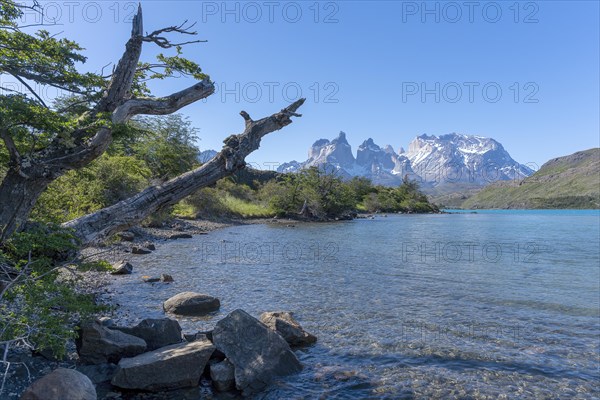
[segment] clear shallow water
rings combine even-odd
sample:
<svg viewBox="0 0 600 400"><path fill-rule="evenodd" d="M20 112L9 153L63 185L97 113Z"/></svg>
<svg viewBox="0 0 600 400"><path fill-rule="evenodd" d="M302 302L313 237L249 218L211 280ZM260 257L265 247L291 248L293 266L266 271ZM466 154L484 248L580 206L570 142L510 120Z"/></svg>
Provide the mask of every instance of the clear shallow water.
<svg viewBox="0 0 600 400"><path fill-rule="evenodd" d="M306 369L300 374L280 380L256 398L467 398L598 398L600 335L600 215L598 211L502 212L479 212L475 214L401 215L329 224L298 224L293 229L282 224L233 227L190 239L160 244L153 255L134 258L135 274L118 278L113 288L121 322L163 316L161 302L178 292L190 290L207 293L221 298L221 312L209 317L180 320L185 332L209 329L229 312L239 307L256 316L264 311L293 310L300 323L319 338L317 345L296 352ZM140 276L170 273L176 281L171 284L141 284ZM185 392L185 398L200 398L200 389Z"/></svg>

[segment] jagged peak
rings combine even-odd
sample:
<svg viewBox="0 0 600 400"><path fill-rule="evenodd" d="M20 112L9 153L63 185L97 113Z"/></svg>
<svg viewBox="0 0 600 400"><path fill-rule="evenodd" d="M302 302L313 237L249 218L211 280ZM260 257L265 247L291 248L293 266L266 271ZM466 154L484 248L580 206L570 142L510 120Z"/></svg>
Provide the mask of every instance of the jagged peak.
<svg viewBox="0 0 600 400"><path fill-rule="evenodd" d="M322 147L330 143L331 142L327 139L319 139L313 143L312 147Z"/></svg>
<svg viewBox="0 0 600 400"><path fill-rule="evenodd" d="M369 149L373 151L381 151L382 149L376 144L375 143L372 138L369 138L366 140L360 145L358 150L360 151L361 150Z"/></svg>
<svg viewBox="0 0 600 400"><path fill-rule="evenodd" d="M392 146L389 144L388 144L383 148L384 152L391 154L395 153Z"/></svg>
<svg viewBox="0 0 600 400"><path fill-rule="evenodd" d="M432 187L450 183L440 177L440 171L454 171L460 168L459 182L475 185L485 185L491 183L484 170L485 166L494 165L500 180L512 179L516 167L520 176L526 176L531 173L523 166L514 161L499 142L491 138L475 135L467 135L454 132L437 136L425 134L418 136L410 142L407 152L402 146L397 154L391 145L380 148L371 137L363 141L354 155L345 134L342 130L334 140L320 139L309 150L309 156L307 161L299 163L292 162L282 166L279 170L294 171L313 166L334 166L345 176L367 176L377 182L394 185L401 183L401 177L406 173L413 174L423 180L424 184Z"/></svg>
<svg viewBox="0 0 600 400"><path fill-rule="evenodd" d="M349 145L346 138L346 133L342 131L340 131L337 137L330 142L333 144L344 144Z"/></svg>

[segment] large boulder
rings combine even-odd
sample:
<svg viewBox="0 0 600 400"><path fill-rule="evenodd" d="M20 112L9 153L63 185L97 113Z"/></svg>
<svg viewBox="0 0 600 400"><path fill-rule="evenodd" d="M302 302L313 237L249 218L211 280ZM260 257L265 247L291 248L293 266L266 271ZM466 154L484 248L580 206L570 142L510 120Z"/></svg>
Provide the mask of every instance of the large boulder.
<svg viewBox="0 0 600 400"><path fill-rule="evenodd" d="M213 342L218 350L222 351L235 368L235 380L237 389L242 391L246 396L264 389L276 376L284 376L301 371L302 366L286 341L277 333L244 311L239 309L232 312L226 317L218 322L213 331Z"/></svg>
<svg viewBox="0 0 600 400"><path fill-rule="evenodd" d="M117 365L110 363L105 364L85 365L79 365L76 369L80 372L87 376L94 384L109 382L113 377L117 367Z"/></svg>
<svg viewBox="0 0 600 400"><path fill-rule="evenodd" d="M110 273L113 275L122 275L131 274L133 270L133 266L128 262L124 260L112 266L114 270Z"/></svg>
<svg viewBox="0 0 600 400"><path fill-rule="evenodd" d="M145 390L154 392L187 387L193 387L198 385L202 374L215 348L209 341L193 341L195 342L177 344L164 347L151 352L145 353L132 358L125 358L120 361L116 372L111 382L115 386L125 389Z"/></svg>
<svg viewBox="0 0 600 400"><path fill-rule="evenodd" d="M220 303L219 299L209 295L192 292L182 292L170 298L163 303L163 307L165 312L182 315L197 316L204 315L217 310L220 308Z"/></svg>
<svg viewBox="0 0 600 400"><path fill-rule="evenodd" d="M85 375L75 370L62 368L58 368L49 374L37 380L27 388L20 398L22 400L63 400L67 399L80 400L96 400L97 396L95 388L90 379Z"/></svg>
<svg viewBox="0 0 600 400"><path fill-rule="evenodd" d="M148 351L154 350L169 345L179 343L182 341L182 331L178 321L167 318L160 319L143 319L140 323L133 327L114 327L113 329L141 338L146 342Z"/></svg>
<svg viewBox="0 0 600 400"><path fill-rule="evenodd" d="M317 337L305 331L302 327L293 317L293 313L284 311L279 311L277 312L266 312L261 314L260 321L278 333L292 346L301 346L315 343L317 341Z"/></svg>
<svg viewBox="0 0 600 400"><path fill-rule="evenodd" d="M79 337L76 341L77 350L81 362L85 364L94 364L115 363L124 357L132 357L145 351L147 346L145 341L139 337L133 336L117 330L113 330L103 326L97 321L83 325L79 331Z"/></svg>
<svg viewBox="0 0 600 400"><path fill-rule="evenodd" d="M142 255L149 254L152 252L151 250L144 247L133 246L131 249L132 254Z"/></svg>
<svg viewBox="0 0 600 400"><path fill-rule="evenodd" d="M132 232L126 231L121 232L117 233L117 236L123 241L127 241L131 242L134 241L135 238L135 234Z"/></svg>
<svg viewBox="0 0 600 400"><path fill-rule="evenodd" d="M214 388L218 391L223 392L231 390L235 388L235 380L234 375L235 369L233 365L226 359L222 361L211 365L210 366L210 376L212 380Z"/></svg>

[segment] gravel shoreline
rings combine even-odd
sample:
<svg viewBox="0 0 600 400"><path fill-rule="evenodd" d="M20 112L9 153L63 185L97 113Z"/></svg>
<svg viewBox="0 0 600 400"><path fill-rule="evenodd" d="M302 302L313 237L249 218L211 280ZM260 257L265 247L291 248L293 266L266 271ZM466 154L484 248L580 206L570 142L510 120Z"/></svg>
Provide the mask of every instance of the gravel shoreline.
<svg viewBox="0 0 600 400"><path fill-rule="evenodd" d="M116 239L106 244L91 246L85 248L81 250L81 255L88 261L104 260L112 264L122 260L126 255L131 253L133 247L143 247L150 243L154 244L165 243L171 239L173 235L188 234L192 235L205 234L215 230L237 225L242 225L260 223L265 223L271 220L258 219L252 220L230 219L225 219L217 221L203 220L186 220L177 218L173 218L167 222L161 227L150 227L136 226L127 230L135 235L132 241L120 240Z"/></svg>

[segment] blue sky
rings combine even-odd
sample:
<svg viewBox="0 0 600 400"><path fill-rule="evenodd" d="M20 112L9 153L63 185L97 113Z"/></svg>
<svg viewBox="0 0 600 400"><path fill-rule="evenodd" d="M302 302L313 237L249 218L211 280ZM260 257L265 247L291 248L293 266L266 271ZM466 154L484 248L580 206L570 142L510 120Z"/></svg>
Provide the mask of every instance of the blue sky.
<svg viewBox="0 0 600 400"><path fill-rule="evenodd" d="M595 1L479 2L327 1L323 2L263 1L252 2L192 1L142 1L146 32L188 20L197 22L198 37L209 42L186 46L183 55L198 62L217 84L218 93L183 110L200 130L200 148L220 149L223 138L244 128L238 111L245 110L255 119L274 113L298 97L298 89L308 100L301 110L304 116L285 129L265 137L261 148L247 159L256 164L306 159L307 148L318 138L332 138L343 129L354 149L370 136L379 145L391 144L396 150L421 134L466 133L492 137L501 142L517 162L541 164L549 159L599 145L599 3ZM48 2L47 13L61 24L50 29L81 42L89 58L85 68L95 70L119 59L130 31L129 18L137 2L71 2ZM185 79L174 79L153 85L156 95L168 94L194 83ZM147 44L142 57L149 61L160 50Z"/></svg>

